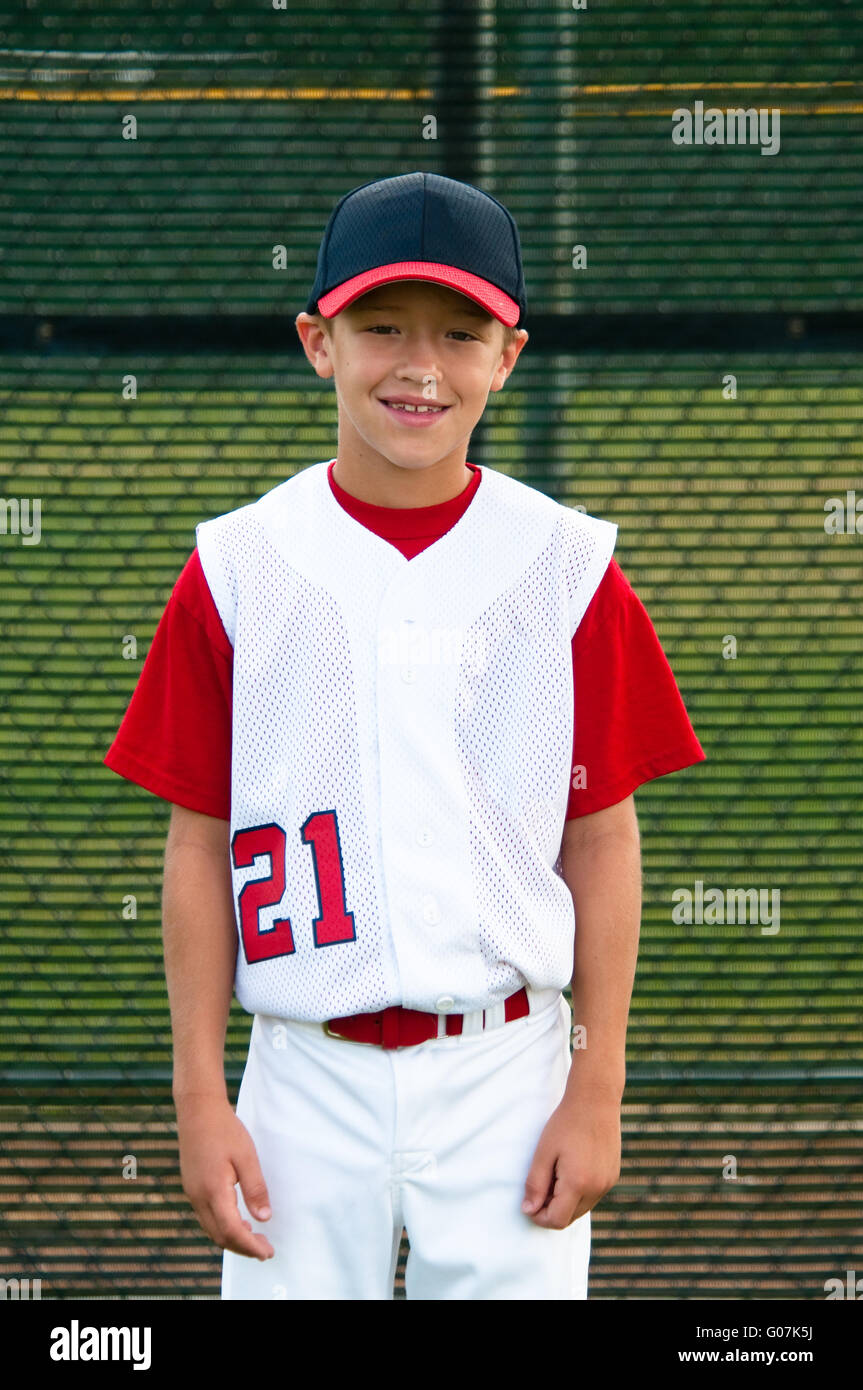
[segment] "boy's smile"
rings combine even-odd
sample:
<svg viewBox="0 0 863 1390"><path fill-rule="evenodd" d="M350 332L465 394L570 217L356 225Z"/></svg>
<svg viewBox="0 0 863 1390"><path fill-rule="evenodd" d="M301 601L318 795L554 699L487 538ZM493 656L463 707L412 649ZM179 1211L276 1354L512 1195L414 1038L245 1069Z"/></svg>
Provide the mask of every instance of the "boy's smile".
<svg viewBox="0 0 863 1390"><path fill-rule="evenodd" d="M339 410L338 452L332 475L344 489L360 499L385 506L408 507L432 505L458 495L470 480L464 464L471 434L482 414L490 392L500 390L528 337L524 330L506 347L504 326L470 299L446 287L425 282L405 281L383 285L361 296L330 321L302 313L295 320L306 353L321 378L334 377Z"/></svg>

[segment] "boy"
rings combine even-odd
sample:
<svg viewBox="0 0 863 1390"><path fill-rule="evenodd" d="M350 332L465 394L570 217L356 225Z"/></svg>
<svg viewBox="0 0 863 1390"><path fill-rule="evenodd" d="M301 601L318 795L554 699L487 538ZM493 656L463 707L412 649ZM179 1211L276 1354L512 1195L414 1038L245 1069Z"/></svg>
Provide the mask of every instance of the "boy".
<svg viewBox="0 0 863 1390"><path fill-rule="evenodd" d="M619 1178L625 1033L637 953L641 873L633 788L704 757L649 619L612 558L616 526L566 507L504 474L466 462L467 443L492 391L501 390L527 340L519 235L509 211L480 189L421 171L354 188L334 208L321 242L315 287L295 326L317 375L334 380L339 412L337 458L305 468L252 504L201 524L106 764L174 803L165 859L163 924L175 1056L174 1079L183 1184L204 1229L223 1250L223 1298L390 1299L403 1223L411 1244L404 1282L408 1299L585 1299L592 1209ZM235 1115L227 1097L222 1057L233 984L254 1024ZM561 992L572 979L573 1011Z"/></svg>

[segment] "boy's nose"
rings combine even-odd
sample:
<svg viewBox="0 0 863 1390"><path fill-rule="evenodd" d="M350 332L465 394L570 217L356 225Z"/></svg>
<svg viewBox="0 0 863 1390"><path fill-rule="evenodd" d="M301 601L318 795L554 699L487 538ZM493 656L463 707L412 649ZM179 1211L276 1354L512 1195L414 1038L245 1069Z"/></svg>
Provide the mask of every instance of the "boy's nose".
<svg viewBox="0 0 863 1390"><path fill-rule="evenodd" d="M412 370L407 369L397 377L398 385L398 390L409 396L413 394L422 396L423 390L427 392L432 388L437 392L443 382L443 374L435 368L421 364Z"/></svg>

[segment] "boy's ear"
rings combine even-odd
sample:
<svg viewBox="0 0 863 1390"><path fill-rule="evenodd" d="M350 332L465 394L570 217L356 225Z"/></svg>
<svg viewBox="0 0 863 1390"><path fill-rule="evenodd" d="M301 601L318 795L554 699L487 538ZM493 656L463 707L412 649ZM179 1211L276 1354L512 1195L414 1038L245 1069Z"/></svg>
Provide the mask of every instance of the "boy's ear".
<svg viewBox="0 0 863 1390"><path fill-rule="evenodd" d="M319 376L325 379L333 376L334 372L330 353L331 333L330 326L319 313L308 313L304 311L296 316L295 323L305 354Z"/></svg>
<svg viewBox="0 0 863 1390"><path fill-rule="evenodd" d="M508 330L505 335L500 364L494 377L491 389L495 391L500 390L506 380L511 374L519 356L528 341L529 335L526 329Z"/></svg>
<svg viewBox="0 0 863 1390"><path fill-rule="evenodd" d="M318 311L310 312L302 311L296 315L294 322L299 332L299 327L301 323L307 323L315 325L325 332L327 331L328 323Z"/></svg>

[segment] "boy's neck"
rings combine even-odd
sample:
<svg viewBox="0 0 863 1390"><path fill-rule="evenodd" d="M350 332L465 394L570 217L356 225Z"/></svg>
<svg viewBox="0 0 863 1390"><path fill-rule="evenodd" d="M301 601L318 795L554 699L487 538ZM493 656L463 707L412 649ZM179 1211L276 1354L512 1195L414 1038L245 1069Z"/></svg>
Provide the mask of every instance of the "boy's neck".
<svg viewBox="0 0 863 1390"><path fill-rule="evenodd" d="M367 504L399 509L426 507L442 504L459 496L471 482L474 475L467 463L453 465L448 463L445 469L428 468L416 470L391 468L384 475L339 456L332 466L331 475L336 484L352 497Z"/></svg>

